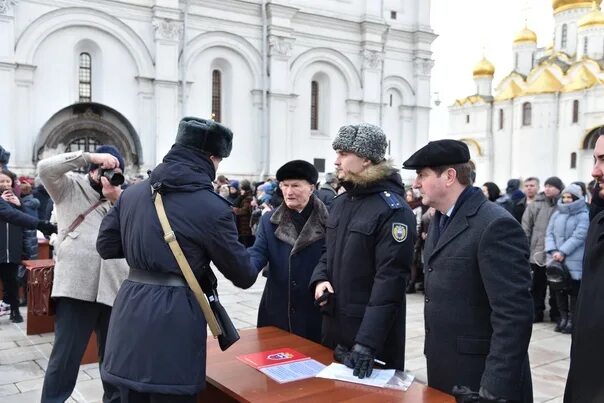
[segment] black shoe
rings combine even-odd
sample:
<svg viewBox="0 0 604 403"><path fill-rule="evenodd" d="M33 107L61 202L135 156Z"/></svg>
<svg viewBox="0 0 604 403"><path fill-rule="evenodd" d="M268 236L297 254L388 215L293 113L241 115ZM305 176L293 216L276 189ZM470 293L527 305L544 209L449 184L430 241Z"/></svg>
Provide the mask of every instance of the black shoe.
<svg viewBox="0 0 604 403"><path fill-rule="evenodd" d="M562 332L562 330L567 326L568 318L567 319L566 315L562 315L562 317L558 322L555 328L554 329L555 332Z"/></svg>
<svg viewBox="0 0 604 403"><path fill-rule="evenodd" d="M20 313L18 309L11 311L10 318L10 320L14 323L21 323L23 322L23 318Z"/></svg>
<svg viewBox="0 0 604 403"><path fill-rule="evenodd" d="M544 318L544 316L543 312L536 312L533 319L533 323L538 323L543 322Z"/></svg>
<svg viewBox="0 0 604 403"><path fill-rule="evenodd" d="M405 292L407 293L405 294L414 294L416 292L415 285L414 283L409 283L406 288Z"/></svg>

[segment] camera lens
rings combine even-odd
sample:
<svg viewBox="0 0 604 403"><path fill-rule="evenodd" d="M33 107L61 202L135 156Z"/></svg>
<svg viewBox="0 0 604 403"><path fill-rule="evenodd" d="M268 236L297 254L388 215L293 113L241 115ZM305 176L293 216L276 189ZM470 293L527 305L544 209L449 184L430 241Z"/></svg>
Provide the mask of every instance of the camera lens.
<svg viewBox="0 0 604 403"><path fill-rule="evenodd" d="M120 173L113 170L107 170L103 172L103 176L107 178L112 186L118 186L122 185L125 181L125 180L124 176Z"/></svg>

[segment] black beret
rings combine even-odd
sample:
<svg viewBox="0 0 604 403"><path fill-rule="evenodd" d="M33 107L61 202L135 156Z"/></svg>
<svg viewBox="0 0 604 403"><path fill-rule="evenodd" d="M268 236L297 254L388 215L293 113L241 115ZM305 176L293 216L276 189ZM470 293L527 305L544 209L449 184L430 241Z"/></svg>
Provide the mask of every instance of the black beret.
<svg viewBox="0 0 604 403"><path fill-rule="evenodd" d="M192 117L184 117L179 124L178 131L175 143L202 151L221 158L226 158L231 154L233 134L230 129L212 120L203 119Z"/></svg>
<svg viewBox="0 0 604 403"><path fill-rule="evenodd" d="M430 142L425 146L417 151L408 159L403 164L403 169L419 169L427 167L434 167L466 163L470 161L470 153L467 145L463 142L455 140L445 139Z"/></svg>
<svg viewBox="0 0 604 403"><path fill-rule="evenodd" d="M293 179L305 180L314 186L318 180L318 172L314 165L304 160L294 160L286 163L277 170L276 177L278 181L290 180Z"/></svg>

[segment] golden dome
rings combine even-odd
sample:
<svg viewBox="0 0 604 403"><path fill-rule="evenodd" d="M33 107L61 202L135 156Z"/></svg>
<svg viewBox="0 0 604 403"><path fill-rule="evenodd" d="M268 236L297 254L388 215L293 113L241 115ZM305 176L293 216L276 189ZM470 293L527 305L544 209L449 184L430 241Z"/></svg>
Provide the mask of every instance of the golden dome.
<svg viewBox="0 0 604 403"><path fill-rule="evenodd" d="M600 26L600 27L604 26L604 14L594 1L592 11L585 15L579 19L578 24L579 28L582 29L591 27Z"/></svg>
<svg viewBox="0 0 604 403"><path fill-rule="evenodd" d="M474 77L481 76L488 76L492 77L493 76L495 72L495 68L493 64L484 57L483 57L481 61L474 67L473 71L473 75Z"/></svg>
<svg viewBox="0 0 604 403"><path fill-rule="evenodd" d="M552 0L552 6L555 14L556 13L563 11L574 8L585 7L590 7L594 1L578 0ZM602 0L596 0L596 2L599 6L602 2Z"/></svg>
<svg viewBox="0 0 604 403"><path fill-rule="evenodd" d="M525 25L525 28L520 32L516 35L513 42L516 44L523 43L536 43L537 41L537 37L536 33L529 29Z"/></svg>

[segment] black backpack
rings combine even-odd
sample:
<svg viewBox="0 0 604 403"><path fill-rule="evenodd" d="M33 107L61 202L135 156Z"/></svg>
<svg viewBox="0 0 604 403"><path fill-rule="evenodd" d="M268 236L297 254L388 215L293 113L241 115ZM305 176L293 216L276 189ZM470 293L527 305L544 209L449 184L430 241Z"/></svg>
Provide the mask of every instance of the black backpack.
<svg viewBox="0 0 604 403"><path fill-rule="evenodd" d="M570 285L571 279L570 272L568 268L564 263L553 260L546 265L546 274L547 280L550 285L551 289L557 291L561 291L570 289Z"/></svg>

